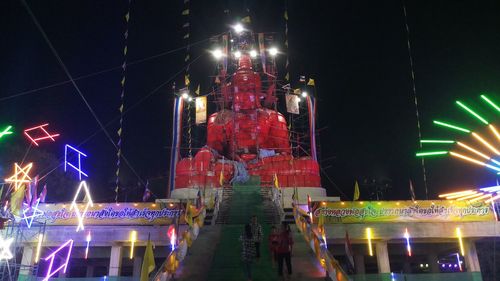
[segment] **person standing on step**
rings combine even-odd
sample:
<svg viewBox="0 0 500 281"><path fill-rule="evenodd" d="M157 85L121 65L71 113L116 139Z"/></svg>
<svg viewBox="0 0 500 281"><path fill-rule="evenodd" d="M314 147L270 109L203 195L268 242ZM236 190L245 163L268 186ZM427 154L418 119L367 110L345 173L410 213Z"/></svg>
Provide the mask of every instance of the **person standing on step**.
<svg viewBox="0 0 500 281"><path fill-rule="evenodd" d="M243 234L241 235L239 240L242 242L241 259L242 259L243 267L244 274L248 281L252 281L252 263L256 256L256 252L255 243L254 237L252 233L252 229L250 224L246 224L244 230Z"/></svg>
<svg viewBox="0 0 500 281"><path fill-rule="evenodd" d="M271 228L271 232L268 238L269 250L272 262L272 267L275 268L277 260L276 249L278 245L280 233L276 227L276 226L273 225Z"/></svg>
<svg viewBox="0 0 500 281"><path fill-rule="evenodd" d="M252 232L255 242L256 254L256 258L257 262L259 261L260 257L260 246L263 236L262 230L262 226L258 223L257 216L255 215L253 215L251 219L251 226Z"/></svg>
<svg viewBox="0 0 500 281"><path fill-rule="evenodd" d="M287 267L288 275L292 275L291 255L294 242L289 225L285 222L282 223L282 228L279 234L279 238L278 243L276 250L278 266L278 275L283 278L283 263L285 260Z"/></svg>

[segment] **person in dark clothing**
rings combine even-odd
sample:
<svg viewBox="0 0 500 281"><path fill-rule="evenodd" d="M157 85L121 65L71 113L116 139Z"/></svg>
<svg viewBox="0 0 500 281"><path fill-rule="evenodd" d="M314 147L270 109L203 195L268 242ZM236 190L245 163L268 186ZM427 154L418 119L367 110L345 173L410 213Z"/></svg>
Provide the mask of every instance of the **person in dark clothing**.
<svg viewBox="0 0 500 281"><path fill-rule="evenodd" d="M281 278L283 275L283 262L286 262L288 272L288 276L292 274L291 255L294 242L290 229L289 225L285 222L283 222L281 232L280 230L276 251L278 266L278 274Z"/></svg>
<svg viewBox="0 0 500 281"><path fill-rule="evenodd" d="M243 264L243 269L248 281L252 281L252 263L256 256L256 252L254 236L253 237L252 230L250 223L245 225L244 233L241 235L239 240L242 242L242 246L241 257Z"/></svg>
<svg viewBox="0 0 500 281"><path fill-rule="evenodd" d="M263 237L262 226L258 223L257 218L257 216L253 215L251 219L251 228L255 243L256 252L256 256L257 262L260 258L260 245Z"/></svg>

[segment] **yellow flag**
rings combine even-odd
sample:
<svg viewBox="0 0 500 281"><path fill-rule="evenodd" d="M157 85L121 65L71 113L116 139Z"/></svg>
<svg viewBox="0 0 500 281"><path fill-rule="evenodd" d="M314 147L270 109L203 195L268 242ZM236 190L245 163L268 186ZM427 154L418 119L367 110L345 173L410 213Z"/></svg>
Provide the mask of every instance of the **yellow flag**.
<svg viewBox="0 0 500 281"><path fill-rule="evenodd" d="M150 240L148 238L148 240L145 252L141 269L140 281L148 281L149 279L149 274L153 271L156 266L155 263L153 250L152 245Z"/></svg>
<svg viewBox="0 0 500 281"><path fill-rule="evenodd" d="M189 86L190 84L189 74L186 74L185 77L185 86Z"/></svg>
<svg viewBox="0 0 500 281"><path fill-rule="evenodd" d="M241 22L244 23L251 23L251 19L250 16L245 16L247 17L242 18Z"/></svg>
<svg viewBox="0 0 500 281"><path fill-rule="evenodd" d="M358 200L360 196L360 192L358 183L356 180L355 183L354 190L353 201L357 201Z"/></svg>
<svg viewBox="0 0 500 281"><path fill-rule="evenodd" d="M296 88L298 89L294 89L293 92L294 94L299 95L300 93L300 88Z"/></svg>
<svg viewBox="0 0 500 281"><path fill-rule="evenodd" d="M277 175L276 174L275 172L274 177L274 187L278 189L280 189L280 188Z"/></svg>
<svg viewBox="0 0 500 281"><path fill-rule="evenodd" d="M20 212L22 205L22 203L24 199L26 186L22 185L16 190L11 193L10 202L10 206L11 212L13 215L20 216Z"/></svg>
<svg viewBox="0 0 500 281"><path fill-rule="evenodd" d="M195 91L196 95L198 95L199 97L200 93L200 84L198 84L197 89Z"/></svg>
<svg viewBox="0 0 500 281"><path fill-rule="evenodd" d="M320 232L323 232L324 228L324 216L321 211L320 213L319 211L318 227L318 230L319 228Z"/></svg>
<svg viewBox="0 0 500 281"><path fill-rule="evenodd" d="M186 223L190 226L194 225L193 224L193 218L191 208L191 204L189 200L188 201L186 205L185 217Z"/></svg>
<svg viewBox="0 0 500 281"><path fill-rule="evenodd" d="M315 82L314 79L310 78L309 79L307 85L311 86L315 86Z"/></svg>
<svg viewBox="0 0 500 281"><path fill-rule="evenodd" d="M222 171L221 170L220 175L219 181L221 188L223 186L224 180L224 176Z"/></svg>
<svg viewBox="0 0 500 281"><path fill-rule="evenodd" d="M186 9L182 11L182 15L189 15L190 11L189 9Z"/></svg>

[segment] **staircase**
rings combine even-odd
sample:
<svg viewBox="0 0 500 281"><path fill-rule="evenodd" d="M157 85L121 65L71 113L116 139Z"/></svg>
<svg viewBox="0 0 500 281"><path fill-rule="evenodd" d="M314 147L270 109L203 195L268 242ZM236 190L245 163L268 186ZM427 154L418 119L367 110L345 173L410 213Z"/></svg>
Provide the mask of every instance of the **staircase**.
<svg viewBox="0 0 500 281"><path fill-rule="evenodd" d="M214 256L211 267L206 280L230 281L237 280L245 280L242 269L241 262L241 244L239 238L244 229L244 225L248 223L252 215L256 215L259 221L262 225L264 238L260 247L261 251L261 260L255 263L252 270L253 280L277 280L277 276L276 269L272 268L271 263L271 258L268 249L267 237L271 227L265 223L267 207L264 206L265 199L261 192L260 181L258 177L252 177L246 184L234 184L230 200L226 203L229 207L226 214L225 223L222 227L220 240L215 250L217 254Z"/></svg>
<svg viewBox="0 0 500 281"><path fill-rule="evenodd" d="M260 177L252 177L246 184L234 184L232 188L224 188L220 204L216 225L209 226L202 228L198 239L194 241L193 246L176 276L176 280L189 281L223 281L246 280L243 274L241 259L241 243L238 239L244 230L244 225L249 223L252 215L256 215L263 230L263 240L260 246L261 256L260 260L253 263L252 268L252 281L269 281L280 280L277 273L277 269L272 265L267 238L270 232L271 225L280 223L279 213L271 199L270 187L261 187ZM325 273L319 265L309 246L297 229L293 225L292 229L295 242L292 260L293 268L293 273L290 280L313 281L325 280Z"/></svg>
<svg viewBox="0 0 500 281"><path fill-rule="evenodd" d="M220 202L219 210L216 221L216 224L224 224L228 221L230 205L232 200L233 189L230 187L224 187L223 190L222 194L222 198L219 198Z"/></svg>

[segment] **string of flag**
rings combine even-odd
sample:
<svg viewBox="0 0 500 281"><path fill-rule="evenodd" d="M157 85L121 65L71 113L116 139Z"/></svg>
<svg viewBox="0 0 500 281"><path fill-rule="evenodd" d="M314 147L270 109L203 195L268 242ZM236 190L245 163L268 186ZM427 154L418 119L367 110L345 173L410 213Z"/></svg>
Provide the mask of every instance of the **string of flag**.
<svg viewBox="0 0 500 281"><path fill-rule="evenodd" d="M190 82L189 70L190 60L190 6L190 1L188 0L183 0L184 2L184 7L181 14L185 20L183 26L182 26L184 31L185 30L183 38L187 42L186 47L186 51L184 61L186 65L187 66L185 70L184 81L185 87L189 88Z"/></svg>
<svg viewBox="0 0 500 281"><path fill-rule="evenodd" d="M286 73L284 78L285 80L285 84L290 83L289 65L288 46L288 16L287 1L285 0L285 9L284 13L285 29L285 41L284 41L286 57L285 72Z"/></svg>
<svg viewBox="0 0 500 281"><path fill-rule="evenodd" d="M118 202L118 198L120 186L120 181L119 183L120 175L120 169L121 157L123 124L124 106L125 87L126 79L127 60L128 46L128 36L129 28L130 12L131 0L129 0L127 10L124 16L125 23L124 42L123 56L122 73L122 78L120 83L121 87L120 104L119 110L120 114L119 124L119 128L117 132L118 137L117 146L117 158L116 167L117 165L115 176L116 174L116 178L115 185L116 183L115 192L115 201Z"/></svg>
<svg viewBox="0 0 500 281"><path fill-rule="evenodd" d="M422 149L422 141L420 119L418 107L418 102L416 90L415 76L413 59L411 51L410 36L410 32L408 23L407 19L407 15L406 6L403 0L403 9L407 38L407 46L409 58L409 61L411 73L412 89L415 108L416 119L417 123L417 129L420 149ZM426 198L428 200L428 193L427 180L426 175L425 162L424 158L421 158L421 163L423 175L423 180Z"/></svg>

